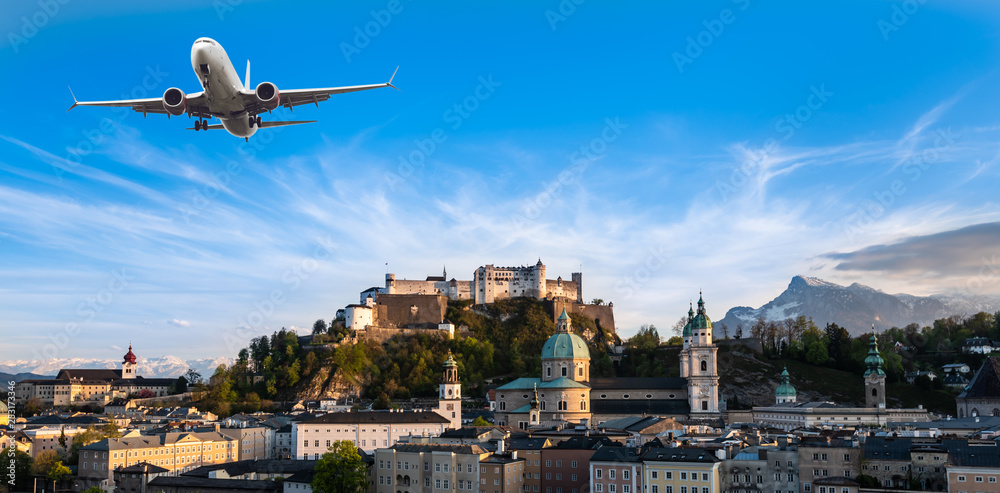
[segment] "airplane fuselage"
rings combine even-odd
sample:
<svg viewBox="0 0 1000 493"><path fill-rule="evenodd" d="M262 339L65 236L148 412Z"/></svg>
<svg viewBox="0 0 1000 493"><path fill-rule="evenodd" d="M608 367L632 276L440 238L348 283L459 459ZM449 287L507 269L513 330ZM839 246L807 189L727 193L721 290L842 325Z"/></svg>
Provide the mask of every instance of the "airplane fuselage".
<svg viewBox="0 0 1000 493"><path fill-rule="evenodd" d="M208 105L213 115L219 118L225 129L234 136L245 138L252 136L257 130L257 126L250 126L248 113L240 94L247 90L222 46L212 39L203 37L194 42L191 53L192 66L208 101Z"/></svg>

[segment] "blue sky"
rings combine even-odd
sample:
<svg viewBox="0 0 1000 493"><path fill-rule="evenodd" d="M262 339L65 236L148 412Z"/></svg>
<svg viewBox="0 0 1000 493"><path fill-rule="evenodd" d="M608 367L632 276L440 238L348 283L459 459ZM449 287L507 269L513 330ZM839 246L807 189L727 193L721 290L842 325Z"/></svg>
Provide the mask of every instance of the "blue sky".
<svg viewBox="0 0 1000 493"><path fill-rule="evenodd" d="M550 277L583 270L585 297L614 301L619 331L628 336L643 322L669 328L703 288L711 316L721 318L732 305L758 306L776 296L797 273L913 294L1000 292L997 243L957 232L979 224L995 238L1000 149L997 87L1000 10L990 2L847 1L830 4L755 1L663 2L416 2L286 3L243 0L91 3L19 2L0 21L0 61L7 118L0 124L0 266L3 282L0 360L58 357L115 357L130 340L142 356L230 357L253 336L330 318L364 288L381 284L387 267L400 278L422 278L448 267L449 276L468 280L479 265L547 264ZM187 132L188 119L71 106L68 84L82 101L159 96L169 87L200 91L190 65L190 44L203 35L222 43L240 74L250 58L252 84L271 80L279 89L381 83L400 65L392 88L337 96L322 104L275 112L282 119L319 119L316 124L260 131L247 143L223 132ZM879 262L877 258L928 254L922 263Z"/></svg>

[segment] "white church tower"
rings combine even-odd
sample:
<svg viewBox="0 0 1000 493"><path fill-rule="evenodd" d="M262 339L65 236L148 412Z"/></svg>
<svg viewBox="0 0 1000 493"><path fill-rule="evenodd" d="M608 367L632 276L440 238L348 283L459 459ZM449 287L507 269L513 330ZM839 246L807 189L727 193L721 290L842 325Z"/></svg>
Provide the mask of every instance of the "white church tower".
<svg viewBox="0 0 1000 493"><path fill-rule="evenodd" d="M459 379L457 363L454 359L450 350L448 356L443 366L443 375L442 382L439 386L439 400L438 413L450 421L449 428L458 429L462 427L461 404L461 384Z"/></svg>
<svg viewBox="0 0 1000 493"><path fill-rule="evenodd" d="M712 337L712 323L705 311L703 298L699 296L697 312L689 310L688 322L683 329L683 348L680 355L681 377L686 378L688 383L688 397L691 418L716 418L721 417L719 405L719 379L717 367L717 354L718 348L714 345Z"/></svg>

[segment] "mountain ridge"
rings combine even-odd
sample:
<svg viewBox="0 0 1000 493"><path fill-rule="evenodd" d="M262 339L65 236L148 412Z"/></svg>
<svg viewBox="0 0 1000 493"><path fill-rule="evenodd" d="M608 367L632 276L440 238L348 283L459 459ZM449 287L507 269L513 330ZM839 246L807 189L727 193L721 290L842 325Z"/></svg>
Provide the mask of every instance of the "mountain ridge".
<svg viewBox="0 0 1000 493"><path fill-rule="evenodd" d="M762 315L768 320L779 320L801 316L811 317L818 327L834 322L856 335L870 330L873 323L877 329L900 327L913 323L923 326L931 325L934 320L956 315L971 315L980 311L995 312L1000 310L1000 297L978 295L944 294L925 296L916 296L903 293L893 294L855 282L847 287L818 278L796 274L792 279L785 290L772 300L758 308L739 306L729 309L724 317L716 322L717 325L726 324L730 334L734 334L741 323L744 337L749 336L749 327Z"/></svg>
<svg viewBox="0 0 1000 493"><path fill-rule="evenodd" d="M75 358L55 358L43 360L16 360L0 361L0 373L16 374L27 373L35 374L35 378L43 374L47 378L53 378L62 369L121 369L121 358L104 359L100 358ZM167 355L159 357L149 358L141 357L137 358L138 368L138 375L149 378L175 378L185 374L190 367L199 373L206 379L212 375L217 367L221 364L232 365L233 358L222 357L185 360L175 356Z"/></svg>

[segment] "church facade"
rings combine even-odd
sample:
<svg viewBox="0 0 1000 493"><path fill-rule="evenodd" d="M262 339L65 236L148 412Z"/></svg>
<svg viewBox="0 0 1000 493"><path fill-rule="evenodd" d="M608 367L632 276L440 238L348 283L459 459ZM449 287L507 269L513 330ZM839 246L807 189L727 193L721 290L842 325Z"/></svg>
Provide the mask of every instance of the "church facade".
<svg viewBox="0 0 1000 493"><path fill-rule="evenodd" d="M542 374L539 378L523 377L496 388L495 424L526 429L545 422L560 421L595 426L612 419L640 415L669 417L677 419L706 419L721 418L716 350L712 340L712 324L705 311L703 299L699 299L697 313L691 308L684 331L684 346L681 352L680 377L632 378L590 378L590 350L583 338L573 333L569 317L564 309L557 321L557 332L546 341L541 353Z"/></svg>

